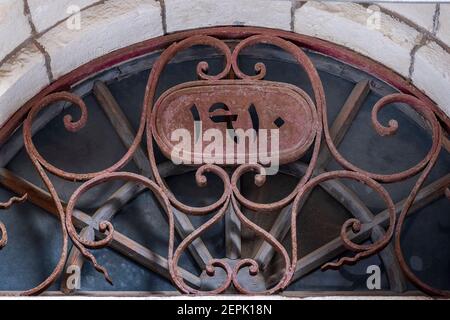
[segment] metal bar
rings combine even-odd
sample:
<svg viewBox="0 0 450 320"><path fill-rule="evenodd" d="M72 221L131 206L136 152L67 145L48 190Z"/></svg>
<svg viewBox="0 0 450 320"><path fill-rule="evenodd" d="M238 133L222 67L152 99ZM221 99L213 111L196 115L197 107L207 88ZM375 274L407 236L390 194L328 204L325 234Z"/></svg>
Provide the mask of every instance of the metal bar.
<svg viewBox="0 0 450 320"><path fill-rule="evenodd" d="M171 281L171 278L168 269L167 259L130 239L116 230L113 235L113 240L109 247L136 262L146 267L152 271L157 273ZM49 193L7 170L8 169L0 168L0 184L6 188L18 194L28 193L28 201L52 214L56 218L58 214L54 202ZM104 234L100 233L96 222L87 214L79 210L75 210L73 214L73 221L75 226L80 229L90 226L95 230L96 236L104 238ZM200 278L194 275L185 269L178 267L182 275L186 282L195 287L200 287Z"/></svg>
<svg viewBox="0 0 450 320"><path fill-rule="evenodd" d="M286 298L300 298L317 297L328 298L332 297L338 300L347 299L356 300L379 299L394 300L392 299L411 300L429 300L433 298L425 296L422 292L418 291L406 291L401 294L395 293L391 291L381 290L367 290L365 291L283 291L280 295Z"/></svg>
<svg viewBox="0 0 450 320"><path fill-rule="evenodd" d="M425 296L421 291L409 291L405 292L400 295L384 290L373 290L371 291L289 291L285 291L279 294L283 300L287 299L292 300L312 298L322 298L349 299L353 300L357 299L366 300L367 298L376 299L426 300L430 300L434 298ZM176 291L79 291L73 296L82 297L99 297L140 298L160 300L163 297L176 297L182 295ZM64 293L60 291L47 291L41 294L41 296L46 297L56 297L64 299ZM16 296L21 293L17 291L0 291L0 296ZM242 299L242 296L228 296L227 299L236 300ZM280 297L271 297L264 296L264 299L280 300Z"/></svg>

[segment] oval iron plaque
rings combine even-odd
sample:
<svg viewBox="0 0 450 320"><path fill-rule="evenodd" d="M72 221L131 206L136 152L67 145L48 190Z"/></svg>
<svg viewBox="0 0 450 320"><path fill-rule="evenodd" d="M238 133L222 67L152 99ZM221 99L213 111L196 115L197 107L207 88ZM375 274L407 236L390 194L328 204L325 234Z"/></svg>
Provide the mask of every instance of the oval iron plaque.
<svg viewBox="0 0 450 320"><path fill-rule="evenodd" d="M264 152L272 157L277 156L280 164L292 162L301 157L311 146L319 126L315 107L309 96L303 90L289 84L265 81L221 80L219 81L197 81L181 84L165 92L157 101L152 113L152 122L153 134L158 145L165 156L176 162L188 164L199 164L210 163L232 165L251 162L251 159L259 159ZM278 131L279 139L278 146L275 145L275 131ZM217 142L219 134L224 138ZM179 148L183 144L183 153ZM266 141L266 150L263 145Z"/></svg>

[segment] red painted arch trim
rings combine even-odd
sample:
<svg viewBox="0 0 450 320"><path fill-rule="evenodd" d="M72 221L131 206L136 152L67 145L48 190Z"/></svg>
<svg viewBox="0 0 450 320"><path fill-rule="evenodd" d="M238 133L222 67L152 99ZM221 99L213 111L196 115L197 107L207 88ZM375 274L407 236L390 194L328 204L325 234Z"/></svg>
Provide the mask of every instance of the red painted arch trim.
<svg viewBox="0 0 450 320"><path fill-rule="evenodd" d="M353 66L374 76L396 88L400 91L414 96L430 104L446 130L450 132L450 118L425 94L400 75L383 65L369 58L356 53L349 49L327 41L308 36L280 30L256 27L247 27L238 26L234 27L218 27L198 29L179 32L150 39L115 51L86 63L55 81L26 103L9 118L0 129L0 146L4 143L19 126L34 103L50 93L67 90L74 84L101 71L112 67L125 61L168 47L171 43L176 42L193 35L208 35L224 39L240 39L256 34L263 33L281 37L294 43L301 47L310 49Z"/></svg>

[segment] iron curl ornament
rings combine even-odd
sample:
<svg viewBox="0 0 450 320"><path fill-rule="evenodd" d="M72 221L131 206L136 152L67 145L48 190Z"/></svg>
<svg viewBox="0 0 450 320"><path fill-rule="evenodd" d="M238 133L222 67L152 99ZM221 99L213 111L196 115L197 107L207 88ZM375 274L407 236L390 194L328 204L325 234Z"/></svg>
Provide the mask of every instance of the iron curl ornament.
<svg viewBox="0 0 450 320"><path fill-rule="evenodd" d="M167 216L169 237L167 253L168 269L174 285L184 294L207 295L224 293L232 287L241 294L272 294L285 290L291 282L298 263L298 248L297 221L302 201L310 191L323 182L336 179L350 179L366 185L379 195L387 207L389 224L383 237L369 245L355 243L348 236L349 229L358 234L365 223L352 217L342 225L340 237L346 249L354 253L354 257L346 257L323 264L322 269L336 268L359 261L380 252L394 239L396 256L404 273L413 284L428 294L439 296L449 296L448 292L433 288L419 279L410 269L405 260L401 245L401 234L405 218L424 182L435 164L441 148L443 135L441 125L429 104L411 95L399 93L386 96L377 102L372 110L371 126L380 137L396 134L398 123L394 118L386 126L378 120L379 112L393 103L404 103L426 120L431 132L432 145L426 156L417 164L406 170L389 175L366 171L353 164L340 154L332 139L328 122L325 92L319 74L312 61L300 47L284 38L269 34L261 33L244 38L232 49L224 40L206 35L194 35L173 44L165 49L152 67L148 80L137 132L129 148L118 162L100 171L87 173L66 172L47 161L39 152L32 139L32 127L37 114L55 102L65 101L79 107L80 118L75 120L69 115L64 117L65 128L73 133L81 130L88 121L88 109L82 99L69 92L50 93L32 106L24 123L23 134L26 151L52 198L58 213L63 241L59 261L50 275L40 284L22 295L35 295L44 292L61 274L67 258L69 239L83 255L109 283L113 281L105 268L98 263L90 251L108 246L111 242L115 231L111 222L99 221L99 229L104 235L101 240L89 241L79 235L73 223L73 213L81 196L95 186L113 180L132 181L150 190L158 200ZM173 131L185 127L192 133L197 129L188 115L192 114L205 123L205 129L212 128L225 132L230 122L217 123L210 114L232 120L240 128L255 126L255 119L250 115L244 115L250 105L262 115L256 122L258 126L276 126L281 132L280 150L278 154L281 164L297 163L310 150L310 160L297 184L287 196L272 203L259 203L245 197L239 188L239 182L246 173L254 173L254 184L259 187L265 184L267 167L260 163L238 163L235 158L225 165L204 157L204 148L189 154L187 158L179 158L180 162L191 160L196 171L194 180L200 188L208 185L208 174L217 176L223 185L222 195L212 204L201 207L194 207L180 201L170 189L159 172L154 149L156 144L166 157L170 158L174 148L168 138ZM225 258L212 258L206 266L205 273L213 278L219 268L225 272L225 277L217 287L209 291L191 287L184 280L178 266L181 256L193 242L229 213L233 210L242 225L249 229L266 242L282 257L283 265L282 272L274 285L259 292L249 290L240 280L239 274L246 272L252 277L261 272L258 262L250 258L237 259L233 264ZM288 53L304 71L312 88L312 97L301 89L289 84L265 80L268 70L263 62L254 64L254 74L246 74L239 65L239 57L244 49L261 44L274 46ZM157 98L156 93L164 69L178 53L195 46L212 47L223 56L223 68L216 74L210 74L207 61L199 62L196 69L198 80L174 86ZM290 224L291 252L286 249L277 238L243 214L243 207L263 215L285 208L292 204ZM401 181L417 175L419 176L398 218L390 195L382 185ZM176 246L175 238L174 208L187 216L212 216L203 224L188 235ZM131 159L145 138L151 175L147 176L121 171ZM64 207L56 189L49 177L49 173L66 180L82 182ZM322 144L343 169L319 174L315 173ZM5 225L0 222L0 249L6 244L7 236ZM16 202L26 200L25 195L0 205L3 210ZM218 158L226 158L226 150L220 150ZM239 119L233 118L233 112L242 115ZM279 117L271 118L275 113Z"/></svg>

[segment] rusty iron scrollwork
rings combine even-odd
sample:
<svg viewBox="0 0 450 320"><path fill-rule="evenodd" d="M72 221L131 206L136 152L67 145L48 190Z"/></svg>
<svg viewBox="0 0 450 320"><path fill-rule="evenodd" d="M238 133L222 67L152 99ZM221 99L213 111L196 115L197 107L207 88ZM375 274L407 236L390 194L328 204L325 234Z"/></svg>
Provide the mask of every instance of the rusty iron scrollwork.
<svg viewBox="0 0 450 320"><path fill-rule="evenodd" d="M18 203L23 202L27 199L27 195L26 194L21 197L14 197L10 198L7 202L0 202L0 208L1 210L5 210L11 207L14 203ZM6 246L8 241L8 236L6 227L4 223L0 221L0 250Z"/></svg>
<svg viewBox="0 0 450 320"><path fill-rule="evenodd" d="M420 280L410 269L405 261L401 245L401 233L405 218L425 180L436 162L441 147L442 129L434 113L428 104L413 96L399 93L386 96L376 103L372 111L371 125L380 136L394 135L398 128L397 120L390 120L387 126L379 122L378 113L393 102L405 103L425 119L431 130L432 145L428 153L419 163L404 171L387 175L366 171L353 164L340 154L331 137L327 116L327 105L323 86L317 70L310 59L299 46L280 37L269 34L257 34L244 39L231 50L225 41L207 35L195 35L173 44L163 51L151 70L146 89L138 130L133 142L122 158L110 167L98 172L86 173L67 172L46 161L34 145L31 128L37 113L58 101L69 101L80 109L81 115L77 121L68 115L64 118L65 129L74 132L81 130L88 120L88 111L84 102L74 94L63 92L50 94L34 105L24 123L23 132L26 150L52 198L57 209L63 237L60 259L52 274L37 287L23 293L28 296L43 293L60 275L67 257L69 239L108 281L113 282L106 269L98 263L89 250L107 247L113 239L114 227L109 221L99 222L99 230L105 234L101 240L89 241L79 236L72 220L78 199L94 186L113 180L132 181L143 185L155 195L168 217L169 239L167 257L171 279L180 292L187 294L221 294L232 286L241 294L272 294L282 291L290 284L298 262L297 218L300 213L299 205L307 194L322 182L335 179L350 179L366 185L378 194L386 205L389 217L389 224L383 237L373 244L357 244L348 237L348 231L359 232L364 223L354 218L345 221L341 229L341 239L348 250L354 253L354 257L345 257L335 262L327 262L322 269L337 268L346 264L351 264L381 251L394 238L396 256L404 273L411 282L426 293L442 296L449 293L431 287ZM287 107L276 111L283 116L279 119L273 119L263 111L259 120L262 125L273 122L287 132L281 136L280 163L297 162L308 150L312 151L310 161L303 175L293 190L285 197L273 203L259 203L246 198L239 188L239 181L245 173L254 172L254 185L261 186L266 182L265 167L258 163L234 163L231 178L225 167L205 160L197 165L195 179L198 186L204 187L208 184L207 173L217 176L223 184L223 193L215 203L202 207L190 206L177 199L160 175L155 157L154 141L166 157L170 157L173 148L166 135L180 126L193 129L189 115L193 106L199 119L203 119L211 106L219 100L227 106L220 109L222 118L233 117L228 107L240 114L245 114L244 108L253 104L256 111L283 105ZM181 256L192 243L229 213L231 207L241 223L270 245L283 258L283 271L277 283L261 292L251 291L242 284L238 275L246 269L252 277L260 272L258 261L244 257L232 265L227 259L213 258L206 266L206 275L213 277L219 267L226 273L225 278L218 287L210 291L193 288L184 281L178 266ZM254 65L255 74L248 75L239 67L239 56L244 49L261 44L270 44L290 54L305 72L311 85L313 96L292 85L264 80L268 69L262 62ZM156 90L165 67L180 51L199 45L215 48L223 55L224 67L218 74L209 74L207 61L199 62L196 71L199 80L179 85L166 91L157 99ZM262 215L284 208L291 204L292 208L290 225L291 235L291 253L277 239L242 213L244 207ZM416 175L419 177L398 218L390 195L381 184L398 182ZM214 215L176 245L173 207L186 215L199 216ZM121 170L132 158L145 136L152 178ZM72 195L65 208L47 173L72 181L84 182ZM343 170L314 175L322 142L326 145L334 159L342 166ZM233 121L239 127L246 127L252 119L247 115ZM1 237L0 248L6 244L6 228L0 223ZM14 198L0 208L6 208L16 201L25 199ZM210 127L219 126L213 121L205 121ZM189 157L188 161L200 156L194 152Z"/></svg>

